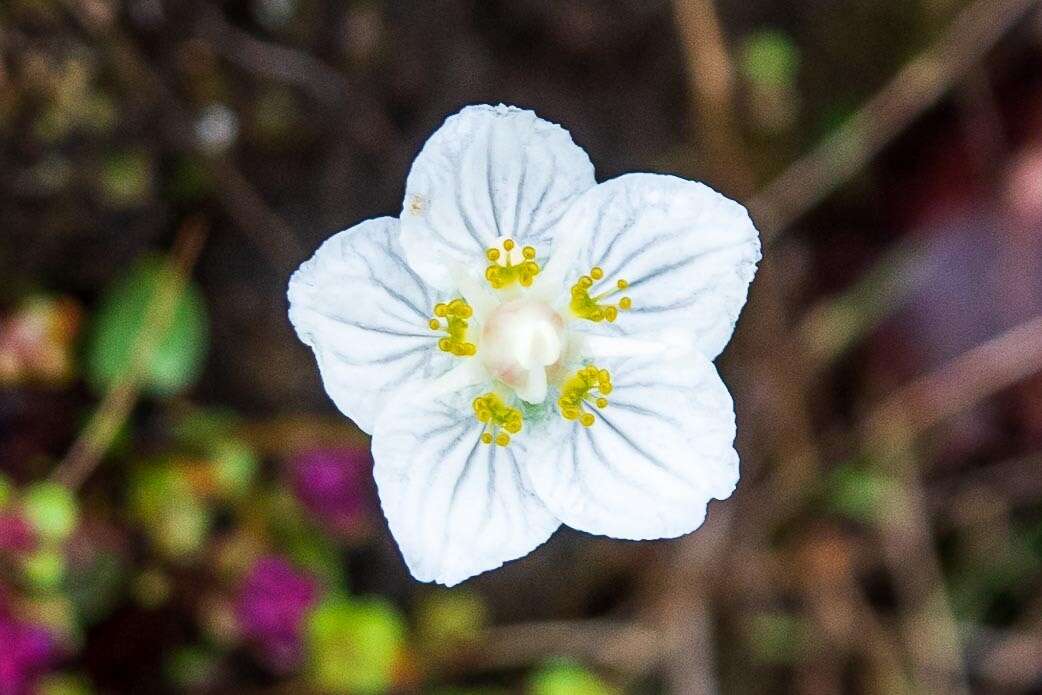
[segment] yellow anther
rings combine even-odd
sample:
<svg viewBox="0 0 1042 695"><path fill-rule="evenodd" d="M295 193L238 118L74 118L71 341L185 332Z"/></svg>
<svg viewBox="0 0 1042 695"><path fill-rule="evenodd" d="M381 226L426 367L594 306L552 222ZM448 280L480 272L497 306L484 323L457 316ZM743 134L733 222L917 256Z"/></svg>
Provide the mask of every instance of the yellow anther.
<svg viewBox="0 0 1042 695"><path fill-rule="evenodd" d="M591 296L590 291L595 282L604 278L604 270L599 267L593 267L588 275L582 275L571 289L571 297L570 307L573 313L580 318L596 322L605 321L614 322L618 316L618 311L631 309L633 301L628 297L622 297L617 304L603 304L599 301L629 287L628 281L621 279L617 280L616 288Z"/></svg>
<svg viewBox="0 0 1042 695"><path fill-rule="evenodd" d="M437 344L439 349L459 357L469 357L476 354L476 344L467 341L468 321L473 315L473 310L463 299L458 298L446 303L438 303L434 308L434 317L429 320L428 325L431 330L444 330L448 335L440 338ZM439 318L445 318L445 323L444 327Z"/></svg>
<svg viewBox="0 0 1042 695"><path fill-rule="evenodd" d="M527 246L521 249L520 258L513 252L517 245L513 240L508 238L502 241L501 245L502 249L494 247L487 249L485 254L490 264L486 267L485 276L487 280L494 289L502 289L508 287L516 282L525 287L531 286L534 278L540 271L540 265L534 260L537 254L535 247Z"/></svg>
<svg viewBox="0 0 1042 695"><path fill-rule="evenodd" d="M474 398L473 405L476 419L486 427L480 438L481 443L490 445L494 443L499 446L507 446L511 439L511 435L516 435L521 431L523 424L523 416L519 410L505 404L498 394L491 392Z"/></svg>
<svg viewBox="0 0 1042 695"><path fill-rule="evenodd" d="M597 407L602 409L608 406L606 395L610 393L613 387L609 372L604 369L599 369L593 365L589 365L579 370L563 384L558 404L562 417L568 420L579 421L585 428L594 425L595 417L591 412L584 410L583 405L591 403Z"/></svg>

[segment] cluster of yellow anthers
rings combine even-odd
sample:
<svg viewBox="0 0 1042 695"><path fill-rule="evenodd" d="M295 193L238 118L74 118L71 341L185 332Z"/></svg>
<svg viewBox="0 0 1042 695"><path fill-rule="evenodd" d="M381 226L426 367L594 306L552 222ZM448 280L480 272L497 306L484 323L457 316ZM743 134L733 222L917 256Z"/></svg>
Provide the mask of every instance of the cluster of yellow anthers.
<svg viewBox="0 0 1042 695"><path fill-rule="evenodd" d="M591 427L595 420L593 413L583 410L583 403L592 403L598 408L604 409L608 404L607 395L611 393L613 387L610 375L607 370L598 368L591 364L581 369L566 381L561 390L561 395L558 401L561 414L566 420L578 420L584 427Z"/></svg>
<svg viewBox="0 0 1042 695"><path fill-rule="evenodd" d="M519 282L522 286L527 287L531 285L535 276L540 272L540 266L535 262L536 250L533 246L526 246L522 248L521 253L522 258L521 262L515 265L512 258L512 253L516 246L515 242L508 238L502 242L502 252L499 248L493 247L486 250L486 257L490 263L486 268L485 277L494 289L501 289L507 287L515 282Z"/></svg>
<svg viewBox="0 0 1042 695"><path fill-rule="evenodd" d="M619 279L614 288L591 297L589 291L595 282L601 280L604 276L604 271L599 267L593 267L588 275L584 275L572 286L570 308L575 315L581 318L596 322L606 320L611 323L617 318L618 310L630 310L633 301L627 296L622 297L616 305L598 303L603 299L627 288L629 283L623 279Z"/></svg>
<svg viewBox="0 0 1042 695"><path fill-rule="evenodd" d="M508 446L511 436L521 432L523 421L522 413L517 409L509 406L504 403L500 396L492 391L474 399L473 406L477 420L485 425L485 430L481 436L481 441L485 444L495 444L499 446Z"/></svg>
<svg viewBox="0 0 1042 695"><path fill-rule="evenodd" d="M468 319L474 314L472 309L461 297L446 303L438 303L434 308L435 317L430 319L429 326L432 330L444 330L448 335L438 340L439 349L459 357L468 357L476 354L476 344L467 341Z"/></svg>

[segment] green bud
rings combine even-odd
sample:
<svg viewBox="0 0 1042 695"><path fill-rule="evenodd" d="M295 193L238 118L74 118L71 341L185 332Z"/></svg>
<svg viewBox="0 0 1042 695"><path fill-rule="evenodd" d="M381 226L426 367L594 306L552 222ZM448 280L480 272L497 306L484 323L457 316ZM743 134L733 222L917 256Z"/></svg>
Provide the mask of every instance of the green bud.
<svg viewBox="0 0 1042 695"><path fill-rule="evenodd" d="M614 695L617 691L605 683L595 674L581 665L571 661L561 660L548 663L536 672L533 676L526 691L530 695Z"/></svg>
<svg viewBox="0 0 1042 695"><path fill-rule="evenodd" d="M65 560L61 553L53 549L42 549L25 558L23 565L23 570L27 581L34 589L46 592L53 591L59 588L65 576Z"/></svg>
<svg viewBox="0 0 1042 695"><path fill-rule="evenodd" d="M31 485L23 497L23 506L26 517L38 534L47 540L58 541L65 540L75 529L78 518L77 503L73 494L68 488L54 482L42 482Z"/></svg>
<svg viewBox="0 0 1042 695"><path fill-rule="evenodd" d="M320 691L364 695L386 693L394 684L396 666L404 648L405 628L404 622L393 605L378 599L331 598L322 602L308 619L307 632L308 674L311 684Z"/></svg>
<svg viewBox="0 0 1042 695"><path fill-rule="evenodd" d="M213 449L215 476L223 492L234 498L240 497L248 491L258 466L256 458L251 450L244 444L234 439L225 439L216 444Z"/></svg>

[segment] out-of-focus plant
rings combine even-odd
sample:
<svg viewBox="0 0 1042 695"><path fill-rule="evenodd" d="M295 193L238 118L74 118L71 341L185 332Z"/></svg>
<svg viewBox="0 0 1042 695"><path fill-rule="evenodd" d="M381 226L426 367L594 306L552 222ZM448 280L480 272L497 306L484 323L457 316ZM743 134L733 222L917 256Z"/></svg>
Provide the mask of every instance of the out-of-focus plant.
<svg viewBox="0 0 1042 695"><path fill-rule="evenodd" d="M455 588L450 590L434 590L424 596L416 610L416 638L422 653L435 660L449 659L462 649L475 646L480 640L482 630L487 626L490 618L488 609L480 594L463 588Z"/></svg>
<svg viewBox="0 0 1042 695"><path fill-rule="evenodd" d="M290 481L295 495L310 514L327 530L343 536L357 536L365 530L373 512L372 460L368 450L360 449L341 449L319 449L304 451L293 457L289 464Z"/></svg>
<svg viewBox="0 0 1042 695"><path fill-rule="evenodd" d="M59 656L58 646L52 635L40 625L21 619L12 613L12 607L8 605L4 594L0 591L0 675L0 692L7 694L20 695L29 691L36 680L49 669Z"/></svg>
<svg viewBox="0 0 1042 695"><path fill-rule="evenodd" d="M411 678L406 649L406 626L397 609L388 601L377 598L359 598L331 595L324 600L308 618L306 638L308 680L313 686L324 692L374 695L388 691L394 685Z"/></svg>
<svg viewBox="0 0 1042 695"><path fill-rule="evenodd" d="M755 125L767 133L788 130L795 124L800 104L796 81L800 63L800 53L792 38L780 30L762 30L750 34L742 40L738 54L738 65L749 91L748 100L750 104L749 113Z"/></svg>
<svg viewBox="0 0 1042 695"><path fill-rule="evenodd" d="M321 597L321 591L316 578L294 568L286 559L276 556L264 556L257 560L245 578L237 596L235 612L245 639L256 646L264 662L276 672L289 671L299 664L303 654L301 637L304 619Z"/></svg>
<svg viewBox="0 0 1042 695"><path fill-rule="evenodd" d="M69 298L38 295L27 298L9 316L0 316L0 386L10 386L27 382L63 384L74 375L73 342L78 333L81 320L81 309L75 301Z"/></svg>
<svg viewBox="0 0 1042 695"><path fill-rule="evenodd" d="M565 660L557 660L546 664L534 673L530 679L527 690L528 695L616 695L619 691L605 682L594 673L576 662Z"/></svg>
<svg viewBox="0 0 1042 695"><path fill-rule="evenodd" d="M158 290L171 270L158 259L149 258L141 261L109 289L94 317L85 360L86 375L91 384L100 391L118 380L130 366L136 341L149 317L149 309ZM192 383L198 375L206 352L208 335L205 302L199 289L190 283L185 287L175 307L171 321L149 362L141 388L147 393L161 397L179 392Z"/></svg>

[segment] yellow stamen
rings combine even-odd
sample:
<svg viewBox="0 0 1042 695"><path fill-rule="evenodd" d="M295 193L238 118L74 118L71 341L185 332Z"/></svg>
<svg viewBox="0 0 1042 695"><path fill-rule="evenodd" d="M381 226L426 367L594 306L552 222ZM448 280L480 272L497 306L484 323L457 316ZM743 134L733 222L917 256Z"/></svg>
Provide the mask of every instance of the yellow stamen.
<svg viewBox="0 0 1042 695"><path fill-rule="evenodd" d="M603 409L609 405L606 396L611 393L613 387L610 375L607 370L598 368L591 364L579 370L563 384L558 402L561 415L567 420L576 420L586 427L592 426L595 421L594 415L583 408L584 404L588 405L592 403L597 408Z"/></svg>
<svg viewBox="0 0 1042 695"><path fill-rule="evenodd" d="M511 435L516 435L521 431L523 423L523 417L520 410L506 405L499 395L492 391L474 399L473 404L476 419L486 426L480 438L481 442L488 445L494 444L504 447L508 445L511 439Z"/></svg>
<svg viewBox="0 0 1042 695"><path fill-rule="evenodd" d="M511 239L507 238L502 241L501 245L502 249L494 247L487 249L485 254L490 264L486 267L485 277L494 289L504 289L516 282L525 287L531 286L534 278L540 271L540 266L534 260L537 254L536 249L530 246L526 246L521 249L521 259L519 263L514 264L516 243Z"/></svg>
<svg viewBox="0 0 1042 695"><path fill-rule="evenodd" d="M467 341L467 335L469 324L469 320L473 315L473 310L465 300L458 298L446 303L439 303L434 308L434 316L428 323L430 330L444 330L448 336L439 339L437 344L440 350L450 353L458 357L469 357L476 354L476 344Z"/></svg>
<svg viewBox="0 0 1042 695"><path fill-rule="evenodd" d="M631 297L622 297L617 304L605 304L600 301L630 286L626 280L620 278L616 283L616 287L607 291L591 296L590 291L595 282L604 278L604 270L599 267L593 267L588 275L582 275L571 289L571 297L570 307L573 313L580 318L596 322L606 321L615 322L619 310L629 310L633 307Z"/></svg>

